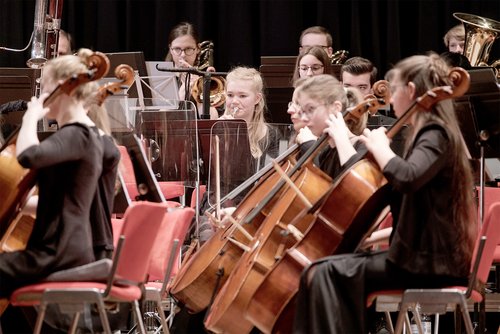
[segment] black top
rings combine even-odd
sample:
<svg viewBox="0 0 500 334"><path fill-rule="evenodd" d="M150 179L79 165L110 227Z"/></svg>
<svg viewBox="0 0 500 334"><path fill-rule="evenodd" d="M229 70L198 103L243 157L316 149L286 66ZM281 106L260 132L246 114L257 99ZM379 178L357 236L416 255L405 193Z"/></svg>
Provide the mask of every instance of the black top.
<svg viewBox="0 0 500 334"><path fill-rule="evenodd" d="M26 168L35 169L37 174L39 198L37 209L37 217L26 250L0 254L0 296L6 296L14 289L20 286L35 282L53 272L89 263L94 261L89 215L91 204L96 190L98 177L101 173L103 154L102 142L98 135L87 126L77 123L64 126L38 145L27 148L18 158L21 165Z"/></svg>
<svg viewBox="0 0 500 334"><path fill-rule="evenodd" d="M92 234L94 253L96 260L111 256L113 249L113 237L111 219L113 211L115 192L115 186L117 178L118 168L120 157L120 153L114 142L113 138L107 135L101 136L104 151L102 165L102 171L98 183L98 187L93 200L90 214L91 220ZM95 127L95 130L98 134L98 130Z"/></svg>
<svg viewBox="0 0 500 334"><path fill-rule="evenodd" d="M393 233L389 250L389 259L405 270L421 274L448 275L455 277L466 277L469 270L469 264L464 261L468 257L457 253L457 244L459 237L455 226L461 222L453 222L452 199L449 193L454 188L452 178L454 172L453 163L446 154L449 146L449 139L444 128L436 124L432 124L425 127L419 131L414 143L405 160L397 156L391 159L383 170L384 175L394 188L394 198L391 204L391 210L393 214Z"/></svg>

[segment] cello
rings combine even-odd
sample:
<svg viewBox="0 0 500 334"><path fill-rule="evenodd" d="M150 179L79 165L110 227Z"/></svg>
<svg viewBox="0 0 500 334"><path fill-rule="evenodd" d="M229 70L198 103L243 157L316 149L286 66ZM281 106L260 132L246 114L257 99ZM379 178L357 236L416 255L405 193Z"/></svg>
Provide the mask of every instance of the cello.
<svg viewBox="0 0 500 334"><path fill-rule="evenodd" d="M20 213L27 200L31 190L35 187L36 177L36 171L24 168L17 162L15 143L19 129L16 130L6 141L0 152L0 197L4 199L0 206L0 231L2 238L0 252L18 250L25 247L32 229L34 220L27 217L23 217ZM82 84L102 78L109 71L109 60L103 53L95 52L86 59L89 71L75 75L58 85L54 91L45 99L44 106L47 106L59 96L63 94L71 95L74 90Z"/></svg>
<svg viewBox="0 0 500 334"><path fill-rule="evenodd" d="M327 184L313 181L321 177L327 180L323 171L311 163L303 165L301 169L294 176L293 181L285 176L282 177L289 182L290 187L284 191L271 213L262 224L250 246L250 250L244 253L230 277L215 299L204 324L210 331L218 332L249 333L254 326L244 318L237 322L232 321L243 314L251 296L266 273L282 255L283 251L291 247L302 238L303 234L312 222L307 216L303 219L295 219L302 211L311 209L328 190L331 186L331 177ZM371 99L362 103L363 107L352 109L343 115L346 120L353 118L358 119L368 111L375 112L382 103L378 103L380 99ZM325 132L316 143L326 142L329 137ZM282 173L277 166L278 174Z"/></svg>
<svg viewBox="0 0 500 334"><path fill-rule="evenodd" d="M268 273L252 297L252 302L247 307L245 317L264 333L286 333L291 332L295 313L295 296L298 290L301 273L310 263L320 258L330 255L354 251L376 226L375 214L387 205L385 197L388 190L384 181L380 184L380 188L372 188L371 179L383 177L377 166L361 154L361 159L356 162L337 178L331 190L325 197L320 208L315 212L307 212L315 221L305 234L303 239L294 246L286 251L284 255ZM448 87L437 87L418 98L415 102L390 128L387 132L388 138L393 138L413 114L420 109L428 110L436 103L442 100L461 96L467 91L469 83L467 72L459 67L451 71L449 76L454 85L454 89L451 93Z"/></svg>

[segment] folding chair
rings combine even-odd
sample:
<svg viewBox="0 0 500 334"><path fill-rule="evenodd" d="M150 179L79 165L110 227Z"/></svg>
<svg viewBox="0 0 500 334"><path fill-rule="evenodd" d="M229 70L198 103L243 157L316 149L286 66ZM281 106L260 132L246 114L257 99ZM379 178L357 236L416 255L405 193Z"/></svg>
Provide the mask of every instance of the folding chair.
<svg viewBox="0 0 500 334"><path fill-rule="evenodd" d="M396 333L400 333L402 329L402 325L404 314L410 309L415 316L417 324L421 324L420 315L416 310L418 304L424 313L437 313L442 314L447 312L449 305L454 305L456 310L460 310L468 334L473 334L474 332L471 320L468 313L467 300L469 299L476 303L481 302L484 297L484 288L492 265L494 253L500 239L500 201L491 205L485 216L485 220L481 229L480 236L474 250L470 279L467 287L463 286L452 287L440 289L406 289L403 295L400 311L396 325Z"/></svg>
<svg viewBox="0 0 500 334"><path fill-rule="evenodd" d="M182 208L172 208L167 211L155 242L153 246L153 255L150 262L148 271L149 277L148 281L145 285L145 292L144 301L154 303L156 308L156 313L148 312L147 317L152 318L158 318L160 325L153 333L159 333L162 329L165 334L169 333L169 324L173 320L175 305L172 298L168 297L168 291L169 285L179 270L180 258L180 249L188 230L195 212L193 208L187 207ZM165 318L165 311L170 311L169 317Z"/></svg>
<svg viewBox="0 0 500 334"><path fill-rule="evenodd" d="M417 303L423 313L436 314L436 321L434 333L438 333L439 315L447 312L450 305L455 305L455 311L460 310L468 334L473 333L471 320L468 313L467 300L480 303L483 299L484 288L493 260L495 250L500 240L500 201L491 205L488 210L479 236L476 243L471 265L471 272L468 286L459 286L440 289L418 289L396 290L384 290L371 293L367 299L367 307L371 306L375 302L377 311L385 313L389 332L398 334L403 332L403 322L408 329L410 324L408 313L409 309L414 315L421 334L422 332L420 315L417 311ZM395 331L393 328L389 312L399 312ZM456 317L456 331L460 325L460 319Z"/></svg>
<svg viewBox="0 0 500 334"><path fill-rule="evenodd" d="M126 210L120 239L113 260L106 259L83 266L54 273L48 277L42 282L22 287L13 292L10 298L11 302L14 306L29 306L40 305L34 333L40 333L48 304L58 304L63 310L74 314L72 323L69 333L75 333L79 317L84 308L85 304L96 304L103 328L106 333L112 333L106 313L106 305L115 305L119 303L131 303L141 332L145 333L138 302L143 294L143 285L146 279L150 259L152 255L153 245L166 212L168 205L164 203L157 203L141 201L135 203ZM106 267L106 263L111 265Z"/></svg>

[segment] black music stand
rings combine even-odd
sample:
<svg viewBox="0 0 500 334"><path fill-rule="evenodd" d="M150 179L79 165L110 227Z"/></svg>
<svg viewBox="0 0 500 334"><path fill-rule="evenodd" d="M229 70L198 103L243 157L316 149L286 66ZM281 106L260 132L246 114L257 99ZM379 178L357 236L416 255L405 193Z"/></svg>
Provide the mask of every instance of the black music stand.
<svg viewBox="0 0 500 334"><path fill-rule="evenodd" d="M462 97L455 99L455 107L464 140L473 159L478 159L480 163L480 176L479 213L480 224L483 223L484 212L485 158L500 158L500 88L496 81L495 74L492 68L485 67L471 69L469 72L471 78L469 91Z"/></svg>

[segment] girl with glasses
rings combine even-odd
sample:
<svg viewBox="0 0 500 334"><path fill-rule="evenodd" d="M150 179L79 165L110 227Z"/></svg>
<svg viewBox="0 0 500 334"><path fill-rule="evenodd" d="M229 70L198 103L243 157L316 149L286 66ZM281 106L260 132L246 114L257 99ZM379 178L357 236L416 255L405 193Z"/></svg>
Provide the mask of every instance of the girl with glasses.
<svg viewBox="0 0 500 334"><path fill-rule="evenodd" d="M173 62L175 68L184 69L199 67L199 59L201 50L199 45L200 41L196 30L192 24L187 22L181 22L170 31L168 39L168 44L169 50L165 60ZM191 95L193 85L199 77L195 75L188 75L185 73L178 73L179 87L179 100L191 100L198 106L198 112L202 111L202 105L195 102ZM210 107L210 119L216 119L219 115L219 114L216 108ZM215 72L215 67L209 66L206 71Z"/></svg>
<svg viewBox="0 0 500 334"><path fill-rule="evenodd" d="M331 72L331 68L330 61L328 55L322 47L318 46L313 46L302 49L302 51L297 57L294 75L293 74L292 82L295 83L298 79Z"/></svg>
<svg viewBox="0 0 500 334"><path fill-rule="evenodd" d="M306 127L299 130L298 138L298 142L302 142L301 147L301 152L305 152L314 142L314 140L307 141L309 131L316 137L320 137L325 131L330 135L329 146L320 153L316 158L316 163L321 169L334 178L340 171L342 166L351 158L344 153L345 150L338 150L336 140L349 147L354 147L353 151L362 145L357 139L366 126L368 115L366 114L356 122L352 121L348 122L346 128L349 130L337 135L329 128L329 122L333 117L337 117L343 120L341 113L348 108L358 105L362 100L362 96L359 91L353 88L344 89L341 83L331 75L322 74L317 76L299 80L294 93L297 103L300 108L297 113L300 120L304 123ZM306 137L305 141L302 137Z"/></svg>

